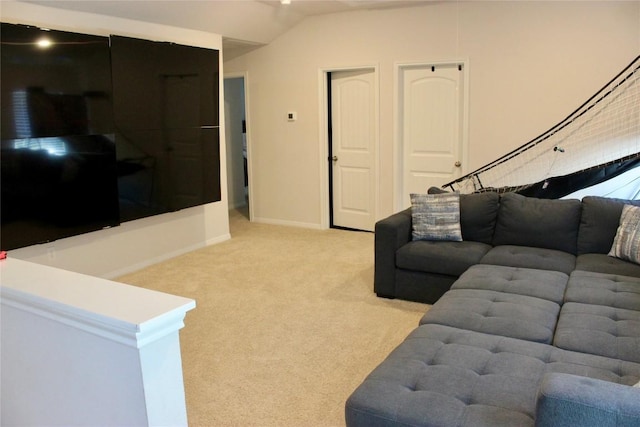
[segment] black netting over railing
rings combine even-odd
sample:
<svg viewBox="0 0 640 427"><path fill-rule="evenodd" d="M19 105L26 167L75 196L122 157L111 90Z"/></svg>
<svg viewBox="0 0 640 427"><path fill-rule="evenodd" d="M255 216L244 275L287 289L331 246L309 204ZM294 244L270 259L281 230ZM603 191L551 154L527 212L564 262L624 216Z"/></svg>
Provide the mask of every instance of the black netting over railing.
<svg viewBox="0 0 640 427"><path fill-rule="evenodd" d="M558 198L586 187L605 181L640 165L640 55L628 66L581 106L558 124L536 138L502 157L442 187L463 193L490 191L507 192L513 191L541 198Z"/></svg>

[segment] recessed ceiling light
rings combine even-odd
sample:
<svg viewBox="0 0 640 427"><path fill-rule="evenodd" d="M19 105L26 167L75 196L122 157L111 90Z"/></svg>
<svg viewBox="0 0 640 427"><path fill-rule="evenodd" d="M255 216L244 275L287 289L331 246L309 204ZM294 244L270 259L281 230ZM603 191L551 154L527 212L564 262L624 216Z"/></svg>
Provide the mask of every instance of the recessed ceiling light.
<svg viewBox="0 0 640 427"><path fill-rule="evenodd" d="M42 38L36 41L36 45L41 48L45 49L51 47L53 43L52 42L51 40L45 37Z"/></svg>
<svg viewBox="0 0 640 427"><path fill-rule="evenodd" d="M286 5L287 5L291 3L291 0L280 0L281 4Z"/></svg>

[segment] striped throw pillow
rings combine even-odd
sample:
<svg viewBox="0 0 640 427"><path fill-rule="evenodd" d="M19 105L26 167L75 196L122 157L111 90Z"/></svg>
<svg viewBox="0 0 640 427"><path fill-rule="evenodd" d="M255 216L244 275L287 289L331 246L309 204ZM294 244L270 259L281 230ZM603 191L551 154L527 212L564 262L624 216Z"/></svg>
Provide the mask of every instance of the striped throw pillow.
<svg viewBox="0 0 640 427"><path fill-rule="evenodd" d="M457 241L462 241L460 221L460 197L458 193L445 193L441 194L411 194L412 234L412 240L418 240Z"/></svg>
<svg viewBox="0 0 640 427"><path fill-rule="evenodd" d="M608 255L614 257L640 264L640 207L629 205L625 205L623 208L618 229L611 249Z"/></svg>

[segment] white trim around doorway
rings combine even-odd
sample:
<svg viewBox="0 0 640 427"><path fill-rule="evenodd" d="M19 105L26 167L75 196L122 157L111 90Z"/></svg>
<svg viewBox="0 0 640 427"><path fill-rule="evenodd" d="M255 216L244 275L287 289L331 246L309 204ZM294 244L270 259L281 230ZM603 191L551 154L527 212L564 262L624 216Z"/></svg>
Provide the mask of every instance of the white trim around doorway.
<svg viewBox="0 0 640 427"><path fill-rule="evenodd" d="M248 184L249 192L248 190L249 219L252 220L255 218L255 205L253 202L253 193L252 188L255 188L253 184L252 161L252 155L250 107L249 75L248 71L243 71L241 72L232 72L224 74L223 79L239 78L243 78L244 82L244 97L245 113L246 131L247 153L247 164ZM223 101L224 99L224 93L223 95Z"/></svg>
<svg viewBox="0 0 640 427"><path fill-rule="evenodd" d="M328 92L327 75L332 72L362 70L371 70L374 72L375 96L375 115L376 119L375 134L375 186L374 190L375 204L374 202L376 219L380 210L378 205L379 201L380 160L379 156L380 150L380 129L379 125L380 103L379 64L371 65L349 66L335 67L324 67L319 69L318 74L319 126L319 152L320 160L319 165L320 187L320 229L328 229L330 226L330 206L329 199L330 195L329 182L329 173L328 162L329 152L328 113L329 107L327 95Z"/></svg>

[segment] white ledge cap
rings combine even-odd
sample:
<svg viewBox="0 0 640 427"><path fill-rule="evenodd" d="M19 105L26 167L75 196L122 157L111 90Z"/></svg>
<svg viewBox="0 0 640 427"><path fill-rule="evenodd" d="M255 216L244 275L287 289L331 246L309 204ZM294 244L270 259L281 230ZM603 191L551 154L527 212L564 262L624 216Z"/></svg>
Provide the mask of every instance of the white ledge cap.
<svg viewBox="0 0 640 427"><path fill-rule="evenodd" d="M0 260L0 297L2 305L29 312L131 346L139 348L183 327L183 320L187 312L196 306L195 300L68 271L16 259L9 259Z"/></svg>

